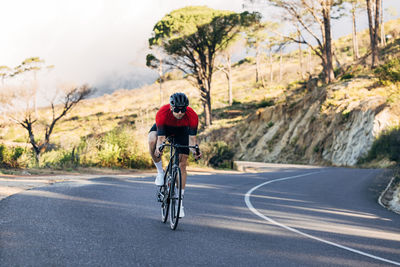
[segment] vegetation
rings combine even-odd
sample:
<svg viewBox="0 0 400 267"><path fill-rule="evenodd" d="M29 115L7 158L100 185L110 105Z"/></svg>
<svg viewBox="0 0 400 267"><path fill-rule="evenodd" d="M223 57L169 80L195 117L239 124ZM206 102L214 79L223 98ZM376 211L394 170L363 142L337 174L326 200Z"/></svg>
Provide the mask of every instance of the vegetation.
<svg viewBox="0 0 400 267"><path fill-rule="evenodd" d="M377 67L374 71L379 80L382 85L386 85L395 84L400 82L400 58L394 58Z"/></svg>
<svg viewBox="0 0 400 267"><path fill-rule="evenodd" d="M138 143L133 137L136 133L130 128L124 126L116 128L111 131L99 136L83 137L79 143L71 149L59 148L55 148L43 153L39 162L39 167L43 168L62 169L66 170L81 167L98 167L117 168L146 169L152 167L152 162L144 143ZM10 148L0 144L0 161L3 168L37 167L35 155L30 150L19 147L14 147Z"/></svg>
<svg viewBox="0 0 400 267"><path fill-rule="evenodd" d="M319 114L315 114L314 120L328 125L330 121L324 122L325 114L334 113L340 115L343 122L351 118L354 106L365 98L379 96L386 100L386 105L395 105L400 99L400 93L397 86L400 49L400 39L391 41L387 46L379 50L381 64L373 71L364 63L368 53L368 31L359 32L360 60L355 62L353 57L351 36L345 36L332 43L335 48L338 65L336 72L339 81L324 87L316 77L321 73L320 58L311 49L294 51L283 55L272 54L273 69L265 57L257 63L259 68L265 70L256 77L256 58L248 57L232 65L232 86L233 100L230 106L226 92L226 79L223 72L213 72L213 89L210 93L210 100L213 106L213 125L207 127L206 113L201 114L200 137L207 141L202 142L202 149L205 156L201 164L221 168L231 167L235 152L226 138L231 128L251 116L258 116L261 111L275 105L281 105L294 110L301 100L313 94L313 88L327 92ZM147 148L147 133L153 122L160 103L154 99L160 89L159 83L134 90L122 90L94 99L84 99L54 124L52 128L51 137L39 159L39 167L70 169L82 166L90 167L129 168L139 169L153 167ZM1 120L0 135L0 161L3 167L22 168L36 166L35 154L29 147L33 139L36 144L43 144L44 139L39 137L45 134L53 118L57 118L54 108L63 108L55 105L48 108L37 108L37 114L43 118L50 118L48 124L42 119L35 121L36 129L40 134L31 135L25 129L6 119ZM176 72L164 75L163 86L163 95L168 96L174 92L181 91L189 96L192 107L198 112L203 105L202 92L186 78L181 78ZM398 143L398 129L379 137L371 155L367 160L384 157L397 161L398 150L384 152L387 147L395 148ZM397 39L396 31L399 20L385 25L386 31L391 32ZM0 67L3 86L7 85L10 69ZM306 68L309 73L309 79L301 79L302 70ZM256 81L257 77L261 81L263 75L275 78L265 80L265 85ZM323 147L319 143L313 147L315 153L320 153ZM300 58L307 56L307 67L299 64ZM264 126L268 128L274 127L274 122L270 121ZM282 61L282 75L276 65ZM347 84L336 90L336 84ZM167 98L161 98L161 103L167 103ZM308 86L314 82L315 87Z"/></svg>

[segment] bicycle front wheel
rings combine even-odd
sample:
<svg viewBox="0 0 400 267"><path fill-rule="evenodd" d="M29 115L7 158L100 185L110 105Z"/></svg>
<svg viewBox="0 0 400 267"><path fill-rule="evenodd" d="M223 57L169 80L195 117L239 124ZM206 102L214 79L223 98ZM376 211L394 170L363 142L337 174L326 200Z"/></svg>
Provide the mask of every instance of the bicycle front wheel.
<svg viewBox="0 0 400 267"><path fill-rule="evenodd" d="M173 174L171 185L170 196L170 203L169 201L170 207L170 229L175 230L178 224L179 219L179 215L181 207L182 193L182 181L181 172L180 168L176 168L176 169Z"/></svg>
<svg viewBox="0 0 400 267"><path fill-rule="evenodd" d="M165 224L168 218L169 208L170 199L169 194L171 186L172 181L171 175L168 174L166 183L162 188L163 199L162 201L161 208L162 222Z"/></svg>

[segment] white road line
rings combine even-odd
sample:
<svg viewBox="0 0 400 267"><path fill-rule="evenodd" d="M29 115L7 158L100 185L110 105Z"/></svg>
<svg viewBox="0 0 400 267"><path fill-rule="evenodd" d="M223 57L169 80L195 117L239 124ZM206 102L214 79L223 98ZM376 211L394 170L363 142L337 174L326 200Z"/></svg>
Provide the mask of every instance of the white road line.
<svg viewBox="0 0 400 267"><path fill-rule="evenodd" d="M400 262L393 261L367 253L362 251L332 242L315 236L305 233L293 228L278 222L269 217L265 216L256 209L255 209L250 200L251 195L254 191L263 186L276 182L293 179L301 177L313 175L322 172L314 172L293 176L287 177L271 180L254 187L247 192L245 196L245 202L250 211L251 211L256 215L267 221L287 230L301 235L324 243L333 246L362 255L368 257L381 261L389 263L400 266Z"/></svg>

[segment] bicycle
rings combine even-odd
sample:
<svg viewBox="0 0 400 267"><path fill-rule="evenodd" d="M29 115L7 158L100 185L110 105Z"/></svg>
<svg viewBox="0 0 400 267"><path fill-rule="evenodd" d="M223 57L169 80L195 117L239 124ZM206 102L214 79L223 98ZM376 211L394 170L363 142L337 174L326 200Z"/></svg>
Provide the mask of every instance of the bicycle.
<svg viewBox="0 0 400 267"><path fill-rule="evenodd" d="M178 148L193 148L196 150L196 154L199 154L199 149L198 145L192 146L188 146L176 144L173 137L168 137L167 140L169 144L164 143L158 148L161 153L165 147L170 147L170 159L165 171L164 178L164 185L159 187L157 194L158 201L161 202L161 208L162 222L166 223L169 213L170 223L170 227L173 231L176 229L179 221L179 215L181 207L182 193L182 182L181 171L179 165L179 155Z"/></svg>

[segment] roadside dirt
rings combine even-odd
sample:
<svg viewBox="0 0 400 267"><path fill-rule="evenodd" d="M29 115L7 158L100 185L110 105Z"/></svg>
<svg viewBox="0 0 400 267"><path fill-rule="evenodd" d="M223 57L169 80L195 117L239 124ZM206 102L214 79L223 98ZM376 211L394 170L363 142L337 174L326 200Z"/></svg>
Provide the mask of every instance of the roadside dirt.
<svg viewBox="0 0 400 267"><path fill-rule="evenodd" d="M38 187L47 186L55 183L69 181L79 181L97 178L106 176L119 177L125 176L126 177L150 177L155 176L156 172L155 170L117 170L109 169L92 168L88 169L79 169L73 172L44 169L16 170L0 170L0 201L12 195L17 194L30 189ZM210 168L188 167L188 174L203 174L205 175L215 173L240 173L237 171L231 171L217 170ZM4 171L8 174L3 174Z"/></svg>
<svg viewBox="0 0 400 267"><path fill-rule="evenodd" d="M118 170L106 169L90 168L92 169L82 169L72 172L44 169L14 170L1 170L0 175L0 200L29 189L50 185L58 182L86 180L107 175L108 176L119 176L123 175L136 176L149 176L154 175L149 171Z"/></svg>

